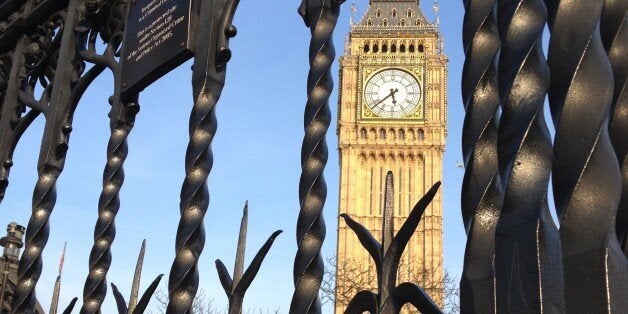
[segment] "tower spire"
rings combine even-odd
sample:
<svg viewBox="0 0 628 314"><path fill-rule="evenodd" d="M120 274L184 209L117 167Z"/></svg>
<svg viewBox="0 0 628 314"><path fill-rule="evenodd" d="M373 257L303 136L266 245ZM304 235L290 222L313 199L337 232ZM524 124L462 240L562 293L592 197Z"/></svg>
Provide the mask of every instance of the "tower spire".
<svg viewBox="0 0 628 314"><path fill-rule="evenodd" d="M58 273L58 275L56 279L50 308L49 313L52 314L56 314L57 312L60 292L61 284L61 280L66 250L67 244L67 242L65 242L62 254L60 258Z"/></svg>

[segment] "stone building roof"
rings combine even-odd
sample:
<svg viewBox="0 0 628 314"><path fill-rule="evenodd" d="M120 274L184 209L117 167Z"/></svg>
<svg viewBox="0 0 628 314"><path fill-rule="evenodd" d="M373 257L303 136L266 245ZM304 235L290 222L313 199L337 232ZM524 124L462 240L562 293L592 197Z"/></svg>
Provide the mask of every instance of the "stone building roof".
<svg viewBox="0 0 628 314"><path fill-rule="evenodd" d="M17 283L17 273L18 265L15 263L10 263L8 266L8 271L5 292L5 296L3 304L0 304L0 313L8 313L10 309L13 293L14 290ZM3 272L7 266L7 260L0 255L0 272ZM39 302L36 301L35 313L40 314L45 314ZM0 274L0 290L2 287L2 278Z"/></svg>
<svg viewBox="0 0 628 314"><path fill-rule="evenodd" d="M379 28L383 29L390 28L397 28L401 27L410 28L436 28L435 24L428 21L419 6L419 1L415 0L371 0L367 11L362 18L354 27L355 29L370 28L370 29Z"/></svg>

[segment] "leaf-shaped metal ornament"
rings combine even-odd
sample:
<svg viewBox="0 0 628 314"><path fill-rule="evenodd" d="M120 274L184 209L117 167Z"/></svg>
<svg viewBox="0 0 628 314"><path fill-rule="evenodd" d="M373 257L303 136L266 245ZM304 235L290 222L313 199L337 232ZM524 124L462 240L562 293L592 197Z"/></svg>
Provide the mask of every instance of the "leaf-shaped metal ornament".
<svg viewBox="0 0 628 314"><path fill-rule="evenodd" d="M244 206L242 221L241 221L235 265L233 280L223 262L219 259L215 262L221 284L229 300L229 314L238 314L242 312L242 304L245 293L248 288L257 274L265 257L270 249L275 239L283 231L279 230L274 232L256 254L246 271L242 272L246 242L246 234L248 222L248 202Z"/></svg>
<svg viewBox="0 0 628 314"><path fill-rule="evenodd" d="M437 182L416 204L399 230L393 239L387 251L382 254L384 257L382 263L382 276L383 290L387 292L382 298L386 299L390 297L397 281L397 272L399 268L399 262L407 245L419 224L427 206L432 202L441 182Z"/></svg>
<svg viewBox="0 0 628 314"><path fill-rule="evenodd" d="M78 298L76 297L74 297L71 301L70 303L63 312L63 314L70 314L75 306L75 305L77 302Z"/></svg>
<svg viewBox="0 0 628 314"><path fill-rule="evenodd" d="M112 290L115 298L119 314L139 314L144 313L150 300L155 292L164 274L159 274L161 275L157 276L145 291L135 307L132 313L129 310L127 306L126 301L120 292L115 284L111 283Z"/></svg>
<svg viewBox="0 0 628 314"><path fill-rule="evenodd" d="M361 314L365 312L374 313L378 312L378 299L377 295L370 291L364 290L357 293L352 299L349 303L345 311L345 314Z"/></svg>
<svg viewBox="0 0 628 314"><path fill-rule="evenodd" d="M395 312L399 312L404 305L408 303L412 304L420 313L427 314L435 314L442 313L436 304L428 296L422 288L412 283L407 282L399 285L395 288L392 296L393 298Z"/></svg>
<svg viewBox="0 0 628 314"><path fill-rule="evenodd" d="M360 242L370 254L376 265L378 288L377 294L367 291L360 291L352 300L344 313L362 313L366 311L373 313L398 313L404 304L410 303L423 313L441 313L437 306L421 288L411 283L403 283L396 287L399 263L406 246L419 224L423 214L435 196L440 186L440 182L436 183L417 203L402 226L394 237L393 180L393 174L389 171L386 176L385 197L382 224L382 244L378 243L368 229L352 219L346 214L340 215L357 236Z"/></svg>
<svg viewBox="0 0 628 314"><path fill-rule="evenodd" d="M226 267L223 262L219 259L215 261L215 262L220 281L222 286L224 290L227 295L230 295L232 287L233 281Z"/></svg>
<svg viewBox="0 0 628 314"><path fill-rule="evenodd" d="M154 294L161 280L164 275L160 274L151 284L146 290L138 302L132 314L139 314L144 313L150 300Z"/></svg>
<svg viewBox="0 0 628 314"><path fill-rule="evenodd" d="M377 241L372 235L369 230L357 222L352 219L349 215L345 214L339 215L344 219L346 223L354 232L357 236L360 242L370 254L374 261L377 269L380 269L381 265L381 253L382 249L381 246Z"/></svg>
<svg viewBox="0 0 628 314"><path fill-rule="evenodd" d="M114 283L111 283L112 291L113 292L119 314L126 314L128 310L127 307L125 299L119 291L117 287Z"/></svg>
<svg viewBox="0 0 628 314"><path fill-rule="evenodd" d="M401 249L401 253L405 248L409 240L419 224L423 214L428 206L432 201L439 189L441 182L439 181L434 184L430 189L417 203L411 212L409 216L397 233L395 237L391 246L396 246ZM398 254L399 259L402 254Z"/></svg>
<svg viewBox="0 0 628 314"><path fill-rule="evenodd" d="M233 291L237 294L241 293L243 298L245 292L248 288L257 274L265 257L270 249L274 241L278 235L282 233L282 230L278 230L274 232L260 249L244 273L241 279L236 286Z"/></svg>

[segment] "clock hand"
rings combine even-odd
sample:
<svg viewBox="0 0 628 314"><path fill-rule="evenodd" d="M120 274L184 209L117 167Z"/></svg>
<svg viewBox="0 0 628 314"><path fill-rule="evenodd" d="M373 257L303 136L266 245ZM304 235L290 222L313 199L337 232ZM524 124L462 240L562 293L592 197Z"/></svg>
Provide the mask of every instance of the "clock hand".
<svg viewBox="0 0 628 314"><path fill-rule="evenodd" d="M394 94L399 91L397 90L399 89L391 89L392 103L395 104L396 104L396 102Z"/></svg>
<svg viewBox="0 0 628 314"><path fill-rule="evenodd" d="M389 94L385 97L373 105L372 108L374 108L384 101L388 98L392 96L394 96L394 94L391 89L391 93Z"/></svg>

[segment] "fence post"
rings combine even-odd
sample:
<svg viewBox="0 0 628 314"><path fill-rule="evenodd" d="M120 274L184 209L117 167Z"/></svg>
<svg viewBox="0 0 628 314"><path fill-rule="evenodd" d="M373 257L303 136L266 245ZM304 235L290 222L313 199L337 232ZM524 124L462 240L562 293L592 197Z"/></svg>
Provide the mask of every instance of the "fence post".
<svg viewBox="0 0 628 314"><path fill-rule="evenodd" d="M460 305L462 313L495 313L495 304L496 300L494 263L495 253L495 230L502 204L502 189L498 174L497 157L497 144L499 97L497 77L497 57L500 47L500 41L496 21L496 0L466 0L463 30L463 43L466 56L462 76L462 97L466 112L462 137L462 145L465 167L465 174L462 185L461 207L464 225L467 235L467 240L462 277L460 283Z"/></svg>
<svg viewBox="0 0 628 314"><path fill-rule="evenodd" d="M554 160L552 169L555 204L561 220L560 234L562 250L566 308L566 312L598 312L602 309L609 313L621 312L628 307L628 299L624 297L628 287L627 263L615 233L615 220L621 193L621 179L618 162L610 140L608 130L609 112L613 96L613 84L612 69L602 43L599 26L604 0L598 0L571 2L547 0L550 14L549 22L551 33L549 51L549 62L552 78L549 91L549 101L556 132L554 147Z"/></svg>
<svg viewBox="0 0 628 314"><path fill-rule="evenodd" d="M180 207L181 216L176 235L176 254L169 277L169 303L167 309L167 313L185 313L190 311L199 284L198 260L205 244L205 234L203 220L209 204L209 194L207 184L207 179L213 164L213 156L211 145L217 126L215 109L225 83L226 65L232 55L228 47L228 39L236 35L236 29L231 23L239 0L202 0L197 29L194 35L196 39L196 47L192 83L195 102L190 116L189 131L190 138L186 152L185 163L186 176L182 185Z"/></svg>
<svg viewBox="0 0 628 314"><path fill-rule="evenodd" d="M33 203L32 214L27 227L26 234L25 249L20 261L18 272L18 282L12 304L12 311L19 313L25 312L30 313L34 311L36 297L35 292L36 285L42 270L42 254L48 240L49 230L49 218L54 208L56 201L56 182L63 170L69 143L69 139L72 128L73 107L72 92L83 70L84 66L77 54L75 29L77 26L80 14L80 0L70 0L63 19L62 37L50 98L50 102L45 111L46 121L38 165L38 178L33 195Z"/></svg>
<svg viewBox="0 0 628 314"><path fill-rule="evenodd" d="M297 242L298 248L294 264L293 276L295 288L290 307L290 313L321 313L321 306L319 292L324 272L324 264L321 254L321 248L326 234L323 213L323 209L327 194L327 188L323 174L328 158L328 151L325 138L331 119L329 99L333 86L331 67L335 59L335 51L332 38L339 14L339 6L345 0L302 0L299 11L311 33L309 56L310 60L310 69L307 82L307 99L304 124L305 134L302 145L301 158L302 171L299 184L300 211L297 223Z"/></svg>

